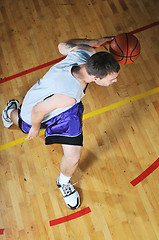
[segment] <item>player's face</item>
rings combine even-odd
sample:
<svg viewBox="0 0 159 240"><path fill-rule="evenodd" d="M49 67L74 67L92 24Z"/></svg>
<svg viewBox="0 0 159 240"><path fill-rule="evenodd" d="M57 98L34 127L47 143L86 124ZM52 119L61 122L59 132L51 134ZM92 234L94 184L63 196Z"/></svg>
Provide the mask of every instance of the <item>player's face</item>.
<svg viewBox="0 0 159 240"><path fill-rule="evenodd" d="M101 79L99 78L98 77L95 81L96 84L102 86L106 86L106 87L113 84L113 83L117 82L117 78L119 74L119 73L114 72L109 74L108 75Z"/></svg>

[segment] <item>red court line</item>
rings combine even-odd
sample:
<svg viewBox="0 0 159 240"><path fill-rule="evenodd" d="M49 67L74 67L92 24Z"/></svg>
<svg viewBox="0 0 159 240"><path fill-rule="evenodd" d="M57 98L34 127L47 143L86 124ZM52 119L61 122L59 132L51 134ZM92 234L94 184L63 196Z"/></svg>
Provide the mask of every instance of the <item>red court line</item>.
<svg viewBox="0 0 159 240"><path fill-rule="evenodd" d="M50 226L58 225L59 224L75 219L91 212L91 210L88 206L87 208L85 208L75 213L68 215L64 217L53 220L52 220L48 223L50 223Z"/></svg>
<svg viewBox="0 0 159 240"><path fill-rule="evenodd" d="M145 30L155 26L158 25L159 25L159 21L158 21L156 22L155 22L151 24L145 26L137 29L130 32L128 33L134 34Z"/></svg>
<svg viewBox="0 0 159 240"><path fill-rule="evenodd" d="M35 71L46 67L50 65L53 65L57 63L66 57L62 57L60 58L59 58L44 64L38 66L27 70L11 76L4 78L0 79L0 84L13 79L19 77L20 77L27 74ZM159 21L158 21L156 22L155 22L151 24L145 26L137 29L130 32L128 32L132 34L137 33L143 31L149 28L154 27L154 26L159 25Z"/></svg>
<svg viewBox="0 0 159 240"><path fill-rule="evenodd" d="M143 180L149 175L156 169L159 167L159 157L152 165L145 170L145 171L132 181L130 183L134 186L135 186Z"/></svg>
<svg viewBox="0 0 159 240"><path fill-rule="evenodd" d="M27 74L35 71L46 67L52 65L53 65L59 62L65 58L65 56L60 58L59 58L43 64L32 68L19 73L2 79L0 79L0 83L4 83L5 82L13 79L16 78L20 77Z"/></svg>
<svg viewBox="0 0 159 240"><path fill-rule="evenodd" d="M3 235L4 231L4 229L0 229L0 235Z"/></svg>

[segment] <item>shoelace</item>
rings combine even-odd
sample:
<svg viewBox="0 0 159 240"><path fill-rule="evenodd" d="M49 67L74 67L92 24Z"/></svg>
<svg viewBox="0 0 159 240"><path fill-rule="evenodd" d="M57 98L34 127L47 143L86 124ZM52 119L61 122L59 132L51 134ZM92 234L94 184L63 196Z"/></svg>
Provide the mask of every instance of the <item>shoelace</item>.
<svg viewBox="0 0 159 240"><path fill-rule="evenodd" d="M66 197L67 194L67 196L72 194L75 190L73 186L73 185L77 184L77 182L73 184L69 183L67 184L63 184L62 186L62 189Z"/></svg>

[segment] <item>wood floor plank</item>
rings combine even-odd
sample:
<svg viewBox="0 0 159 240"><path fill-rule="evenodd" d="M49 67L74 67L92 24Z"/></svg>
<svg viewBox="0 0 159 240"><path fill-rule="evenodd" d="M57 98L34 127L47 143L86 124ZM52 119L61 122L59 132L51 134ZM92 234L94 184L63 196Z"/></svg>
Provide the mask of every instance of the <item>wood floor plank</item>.
<svg viewBox="0 0 159 240"><path fill-rule="evenodd" d="M158 93L149 96L87 119L83 120L84 144L80 164L72 179L81 197L81 206L76 212L67 208L56 185L56 180L60 172L59 168L62 155L62 147L57 144L48 146L44 145L44 136L10 147L0 152L0 229L4 229L4 233L1 238L7 240L55 240L75 240L79 239L88 240L142 240L159 240L159 228L158 221L159 197L158 168L145 179L133 187L130 182L138 176L156 161L159 155L158 147L159 143L158 131L159 127L159 108ZM19 73L61 57L57 47L59 42L72 38L96 38L104 36L112 36L124 32L129 32L159 21L158 13L159 2L155 0L143 0L139 1L123 0L83 0L79 1L73 0L28 0L24 1L12 0L0 0L0 79ZM159 73L158 61L159 57L158 47L159 43L159 27L156 25L134 34L141 43L141 53L139 57L134 63L127 65L121 65L121 69L117 83L105 88L92 84L88 85L87 93L83 100L85 108L84 114L88 113L158 87ZM0 84L0 109L2 113L8 99L14 98L19 99L20 105L29 88L35 83L49 70L50 66ZM0 121L0 145L12 142L25 136L15 126L7 130ZM92 212L76 219L54 226L50 227L49 221L72 214L89 206ZM106 51L103 47L96 51Z"/></svg>

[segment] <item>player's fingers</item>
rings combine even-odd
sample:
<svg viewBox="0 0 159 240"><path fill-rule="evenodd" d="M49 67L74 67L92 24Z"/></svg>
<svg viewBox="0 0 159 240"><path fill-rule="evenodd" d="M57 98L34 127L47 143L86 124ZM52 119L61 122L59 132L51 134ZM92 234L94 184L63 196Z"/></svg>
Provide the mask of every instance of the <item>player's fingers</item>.
<svg viewBox="0 0 159 240"><path fill-rule="evenodd" d="M32 138L29 133L28 136L24 139L27 140Z"/></svg>
<svg viewBox="0 0 159 240"><path fill-rule="evenodd" d="M112 36L108 36L110 37L104 37L108 40L112 40L116 37Z"/></svg>
<svg viewBox="0 0 159 240"><path fill-rule="evenodd" d="M112 43L110 42L114 40L114 37L106 37L106 42L108 43Z"/></svg>
<svg viewBox="0 0 159 240"><path fill-rule="evenodd" d="M28 140L29 138L29 134L26 138L25 136L25 140Z"/></svg>

